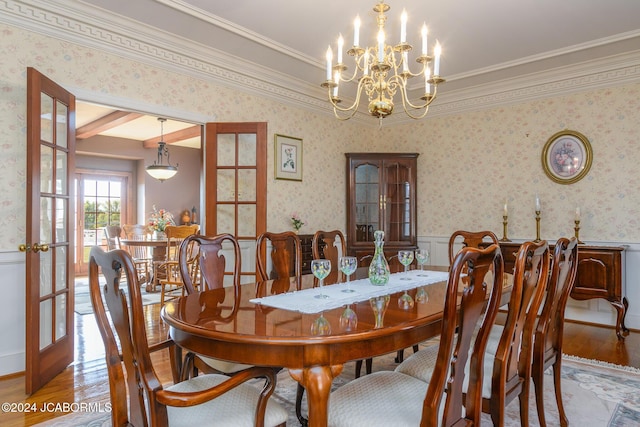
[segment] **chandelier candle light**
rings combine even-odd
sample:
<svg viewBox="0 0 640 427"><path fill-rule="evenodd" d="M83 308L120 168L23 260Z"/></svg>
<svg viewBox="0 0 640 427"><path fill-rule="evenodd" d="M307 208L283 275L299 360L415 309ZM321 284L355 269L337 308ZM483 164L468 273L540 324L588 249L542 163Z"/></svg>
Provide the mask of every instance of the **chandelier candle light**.
<svg viewBox="0 0 640 427"><path fill-rule="evenodd" d="M381 1L373 9L377 14L377 42L376 46L362 47L359 42L360 20L359 15L354 22L354 45L346 51L348 55L354 57L354 69L352 74L346 74L348 68L342 60L344 40L340 34L337 44L337 63L333 65L333 52L330 45L326 54L326 81L320 85L327 88L328 96L337 119L346 120L354 116L358 109L362 92L366 92L369 101L368 110L371 115L381 120L393 112L395 95L399 91L403 109L408 116L414 119L421 119L427 114L429 105L436 99L437 85L446 82L440 75L440 66L441 46L437 42L432 57L428 52L427 36L428 32L426 24L422 25L421 34L422 49L416 60L420 68L416 74L409 70L409 53L414 47L407 42L407 14L404 10L401 17L400 42L393 46L386 43L387 37L384 31L386 19L385 12L389 11L390 6ZM341 82L357 82L355 101L349 107L340 107L339 87ZM415 104L409 100L408 89L408 80L413 77L422 77L424 93ZM433 75L428 65L434 59Z"/></svg>
<svg viewBox="0 0 640 427"><path fill-rule="evenodd" d="M507 242L511 242L511 240L507 238L508 220L508 208L506 200L505 200L503 212L503 236L501 240L500 238L500 241Z"/></svg>
<svg viewBox="0 0 640 427"><path fill-rule="evenodd" d="M541 209L540 200L537 194L536 195L535 199L536 227L536 239L533 241L537 243L541 241L540 234L540 229Z"/></svg>

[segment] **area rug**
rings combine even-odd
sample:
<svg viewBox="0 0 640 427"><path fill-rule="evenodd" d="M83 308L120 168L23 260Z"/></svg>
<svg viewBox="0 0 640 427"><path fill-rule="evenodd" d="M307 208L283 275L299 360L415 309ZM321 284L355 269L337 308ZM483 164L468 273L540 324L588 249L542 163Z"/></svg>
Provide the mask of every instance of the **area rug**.
<svg viewBox="0 0 640 427"><path fill-rule="evenodd" d="M74 299L74 310L78 315L93 314L93 308L91 302L88 282L88 278L84 277L80 277L75 280ZM157 304L160 303L160 291L154 292L147 292L145 286L141 286L143 305Z"/></svg>
<svg viewBox="0 0 640 427"><path fill-rule="evenodd" d="M640 425L640 370L564 355L562 374L563 402L571 426L606 427L627 427ZM109 413L78 413L65 416L37 425L51 427L106 427L111 426ZM278 385L273 397L289 411L287 426L300 426L295 414L296 383L284 369L278 375ZM547 370L545 378L545 413L548 426L559 426L551 373ZM506 407L506 427L520 426L519 408L517 399ZM354 378L355 369L354 362L344 365L343 373L333 381L333 389L337 388ZM374 358L373 371L394 369L396 365L393 354ZM532 387L530 406L530 425L539 427L534 397ZM483 425L492 425L490 417L483 413ZM306 398L303 402L303 414L307 411Z"/></svg>

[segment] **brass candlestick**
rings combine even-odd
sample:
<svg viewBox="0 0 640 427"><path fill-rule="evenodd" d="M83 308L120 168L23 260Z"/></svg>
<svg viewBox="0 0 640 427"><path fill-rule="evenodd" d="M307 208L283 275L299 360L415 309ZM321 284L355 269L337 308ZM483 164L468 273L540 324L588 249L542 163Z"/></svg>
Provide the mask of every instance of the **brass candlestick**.
<svg viewBox="0 0 640 427"><path fill-rule="evenodd" d="M585 244L579 239L580 221L581 220L575 220L575 225L574 229L575 233L575 236L578 241L578 244Z"/></svg>
<svg viewBox="0 0 640 427"><path fill-rule="evenodd" d="M500 238L500 241L507 242L511 242L511 241L507 236L508 221L508 217L507 215L503 215L503 236L501 240Z"/></svg>
<svg viewBox="0 0 640 427"><path fill-rule="evenodd" d="M540 210L536 210L535 212L536 214L536 218L535 216L536 222L536 239L533 241L535 242L539 242L541 241L540 234L540 226L541 212Z"/></svg>

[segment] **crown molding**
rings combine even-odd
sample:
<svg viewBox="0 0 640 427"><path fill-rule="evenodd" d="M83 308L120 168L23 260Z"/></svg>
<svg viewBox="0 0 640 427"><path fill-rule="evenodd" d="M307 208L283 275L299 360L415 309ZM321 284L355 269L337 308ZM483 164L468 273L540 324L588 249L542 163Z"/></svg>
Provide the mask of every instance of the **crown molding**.
<svg viewBox="0 0 640 427"><path fill-rule="evenodd" d="M270 99L320 114L333 115L329 102L325 100L326 92L316 85L258 65L228 54L123 17L110 14L80 1L46 2L35 0L0 0L0 22L69 42L107 52L131 60L209 81L215 84ZM438 117L572 93L640 81L640 49L632 52L567 67L553 68L515 78L497 80L489 83L452 91L443 91L430 109L428 117ZM359 113L351 120L364 125L378 124L378 120L365 113ZM385 119L385 124L394 125L413 121L400 113Z"/></svg>

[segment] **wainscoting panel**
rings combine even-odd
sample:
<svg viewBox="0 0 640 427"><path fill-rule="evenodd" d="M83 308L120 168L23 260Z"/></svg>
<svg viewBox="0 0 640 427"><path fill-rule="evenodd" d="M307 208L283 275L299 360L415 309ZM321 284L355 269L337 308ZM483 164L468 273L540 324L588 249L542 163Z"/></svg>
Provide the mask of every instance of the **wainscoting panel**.
<svg viewBox="0 0 640 427"><path fill-rule="evenodd" d="M0 341L2 345L0 349L0 377L12 373L24 371L25 367L25 317L25 255L19 251L14 252L0 252L0 275L3 279L0 283L0 290L2 297L0 313L0 325L4 325L0 330Z"/></svg>

